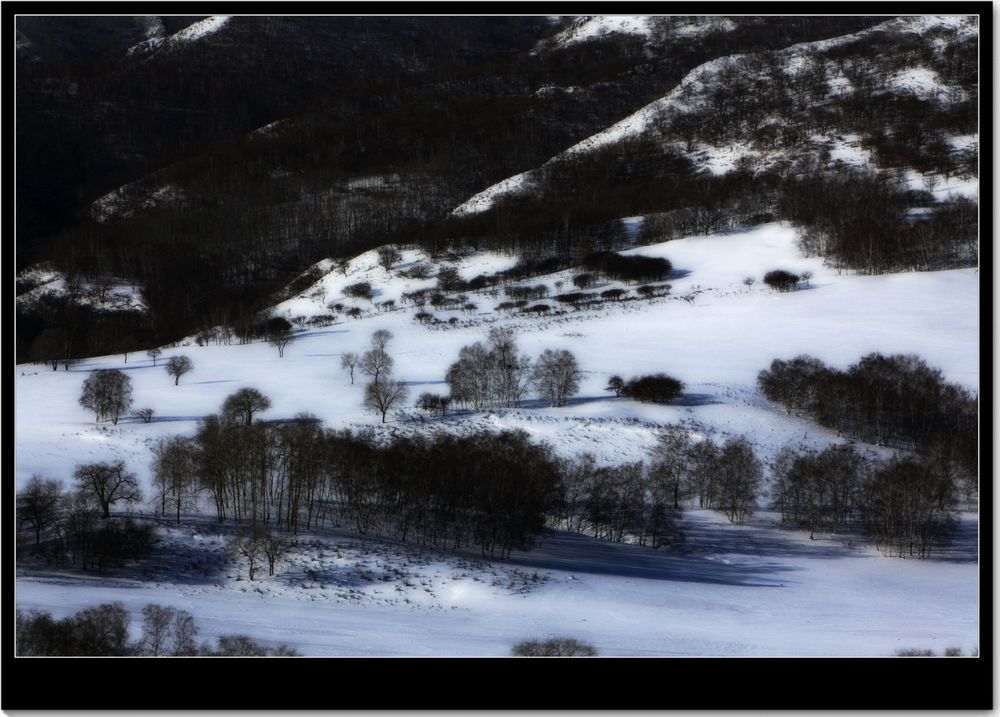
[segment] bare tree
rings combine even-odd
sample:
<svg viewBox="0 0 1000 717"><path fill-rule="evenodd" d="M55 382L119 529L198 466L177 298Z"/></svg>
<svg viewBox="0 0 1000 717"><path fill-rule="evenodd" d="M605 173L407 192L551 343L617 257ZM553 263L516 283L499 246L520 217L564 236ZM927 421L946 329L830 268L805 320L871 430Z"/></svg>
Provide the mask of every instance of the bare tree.
<svg viewBox="0 0 1000 717"><path fill-rule="evenodd" d="M168 508L175 513L177 523L179 523L181 511L193 509L197 506L197 462L196 449L191 439L180 436L162 437L153 449L152 477L160 507L160 516L166 516Z"/></svg>
<svg viewBox="0 0 1000 717"><path fill-rule="evenodd" d="M405 383L384 377L382 379L369 383L365 389L364 406L374 411L381 413L383 424L389 410L405 400L408 393L408 389Z"/></svg>
<svg viewBox="0 0 1000 717"><path fill-rule="evenodd" d="M665 430L658 436L657 443L653 450L653 463L650 471L654 484L664 492L670 495L674 509L679 509L682 489L682 483L688 470L689 460L690 439L687 431L679 426L671 426Z"/></svg>
<svg viewBox="0 0 1000 717"><path fill-rule="evenodd" d="M110 506L117 502L135 503L141 500L141 494L135 474L127 472L123 461L118 460L111 463L104 462L79 465L73 474L81 493L97 500L105 519L110 518Z"/></svg>
<svg viewBox="0 0 1000 717"><path fill-rule="evenodd" d="M166 366L166 370L168 374L175 377L175 385L178 385L179 378L186 373L190 372L193 368L193 363L187 356L175 356L168 359Z"/></svg>
<svg viewBox="0 0 1000 717"><path fill-rule="evenodd" d="M154 413L154 409L150 408L143 408L135 410L135 415L139 418L145 423L149 424Z"/></svg>
<svg viewBox="0 0 1000 717"><path fill-rule="evenodd" d="M538 390L549 402L552 407L565 406L568 398L579 390L579 382L582 375L576 360L572 353L566 350L559 350L555 351L547 349L541 354L532 371L532 379Z"/></svg>
<svg viewBox="0 0 1000 717"><path fill-rule="evenodd" d="M283 353L289 342L293 340L294 336L291 323L282 317L273 317L268 321L267 328L267 336L269 344L276 347L279 353L279 358L283 357Z"/></svg>
<svg viewBox="0 0 1000 717"><path fill-rule="evenodd" d="M243 388L231 395L224 401L221 412L227 419L247 425L251 425L254 414L269 409L271 405L270 400L256 388Z"/></svg>
<svg viewBox="0 0 1000 717"><path fill-rule="evenodd" d="M385 269L387 273L390 272L393 266L402 260L402 254L393 246L388 245L380 247L377 251L378 263Z"/></svg>
<svg viewBox="0 0 1000 717"><path fill-rule="evenodd" d="M615 392L616 397L620 397L625 389L626 387L626 383L622 377L614 374L609 380L608 385L604 390L610 390Z"/></svg>
<svg viewBox="0 0 1000 717"><path fill-rule="evenodd" d="M40 541L40 535L58 520L58 508L62 493L62 483L56 480L45 479L37 475L33 475L25 487L24 492L17 496L17 514L19 527L27 522L34 529L37 545Z"/></svg>
<svg viewBox="0 0 1000 717"><path fill-rule="evenodd" d="M153 604L148 604L143 609L143 634L138 649L141 655L158 656L167 654L169 637L175 616L175 609Z"/></svg>
<svg viewBox="0 0 1000 717"><path fill-rule="evenodd" d="M262 535L260 531L252 528L243 530L226 538L226 550L235 561L241 558L247 559L249 580L253 581L260 562L264 558Z"/></svg>
<svg viewBox="0 0 1000 717"><path fill-rule="evenodd" d="M147 351L147 355L153 360L153 366L156 367L156 359L162 354L162 350L159 348L153 348Z"/></svg>
<svg viewBox="0 0 1000 717"><path fill-rule="evenodd" d="M352 386L353 385L355 376L354 372L359 363L359 358L357 354L353 352L343 353L341 359L341 365L342 369L349 371Z"/></svg>
<svg viewBox="0 0 1000 717"><path fill-rule="evenodd" d="M289 546L289 541L282 536L268 531L263 531L261 535L261 550L268 563L269 575L273 577L275 569L275 564L287 553Z"/></svg>
<svg viewBox="0 0 1000 717"><path fill-rule="evenodd" d="M371 341L372 348L364 353L359 360L358 364L364 374L369 376L373 379L373 383L379 383L382 377L390 373L394 362L387 352L386 347L392 338L392 333L384 329L374 332Z"/></svg>
<svg viewBox="0 0 1000 717"><path fill-rule="evenodd" d="M91 376L84 381L82 394L79 401L83 407L95 412L96 420L109 419L116 425L120 416L129 410L133 402L131 381L128 376L121 371L113 369L102 369L93 372Z"/></svg>
<svg viewBox="0 0 1000 717"><path fill-rule="evenodd" d="M717 466L719 485L719 506L732 523L741 524L753 512L763 476L762 464L756 456L751 443L744 437L730 438L723 446L718 457Z"/></svg>

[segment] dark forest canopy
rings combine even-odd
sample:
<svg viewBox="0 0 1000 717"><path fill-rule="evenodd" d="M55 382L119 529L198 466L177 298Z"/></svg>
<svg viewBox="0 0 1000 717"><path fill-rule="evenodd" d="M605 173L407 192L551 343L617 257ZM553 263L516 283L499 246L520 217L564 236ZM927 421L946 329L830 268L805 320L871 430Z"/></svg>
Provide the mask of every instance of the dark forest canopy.
<svg viewBox="0 0 1000 717"><path fill-rule="evenodd" d="M781 148L812 132L838 130L864 136L880 170L909 165L923 172L966 172L976 158L944 151L943 135L976 132L977 43L957 40L941 58L928 54L926 38L882 33L829 51L824 59L850 68L854 80L928 62L943 80L964 90L968 99L939 106L914 98L880 95L877 87L825 105L809 83L753 85L753 72L773 72L773 53L796 43L846 35L885 20L880 17L735 17L727 31L710 30L696 39L668 33L662 17L651 38L613 34L563 46L552 40L573 18L519 17L234 17L193 42L168 38L199 18L89 18L25 17L17 19L17 268L45 261L84 281L112 275L140 287L149 315L93 315L58 304L19 307L18 359L52 351L36 342L59 344L63 354L77 356L161 344L210 326L250 321L282 287L320 258L349 256L379 245L471 246L577 263L589 253L619 250L627 239L619 218L646 214L643 242L783 218L810 230L808 250L869 273L975 263L975 206L944 207L924 223L904 222L906 208L928 200L928 194L902 192L878 176L814 176L796 167L764 172L745 166L720 177L700 172L687 152L645 135L572 160L545 162L662 96L691 71L716 58L737 55L747 60L723 73L703 115L673 117L657 130L690 143L749 139L755 146ZM460 218L448 214L464 200L501 179L544 166L535 193L503 200L489 213ZM866 207L840 221L839 206L861 195Z"/></svg>

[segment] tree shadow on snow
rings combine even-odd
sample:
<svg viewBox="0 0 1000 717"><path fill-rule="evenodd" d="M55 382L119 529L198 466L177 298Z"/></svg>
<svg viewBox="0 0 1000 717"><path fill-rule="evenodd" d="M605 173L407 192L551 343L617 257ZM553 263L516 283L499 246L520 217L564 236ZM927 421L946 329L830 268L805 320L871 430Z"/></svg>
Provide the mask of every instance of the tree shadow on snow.
<svg viewBox="0 0 1000 717"><path fill-rule="evenodd" d="M780 587L784 585L782 576L800 569L771 560L756 560L750 563L727 561L707 556L603 541L581 534L553 531L542 538L539 546L530 552L514 552L507 562L527 568L666 581L752 587Z"/></svg>
<svg viewBox="0 0 1000 717"><path fill-rule="evenodd" d="M669 405L688 407L693 407L709 405L720 405L722 402L716 399L715 395L702 393L684 393L678 398L670 402Z"/></svg>

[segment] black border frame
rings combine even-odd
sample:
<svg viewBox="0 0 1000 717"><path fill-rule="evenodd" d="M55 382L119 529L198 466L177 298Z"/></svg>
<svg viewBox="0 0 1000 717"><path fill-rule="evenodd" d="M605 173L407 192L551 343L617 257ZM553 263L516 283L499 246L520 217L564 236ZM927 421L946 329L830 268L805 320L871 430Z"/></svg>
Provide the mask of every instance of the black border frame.
<svg viewBox="0 0 1000 717"><path fill-rule="evenodd" d="M133 658L14 658L13 540L3 541L3 617L2 624L4 709L645 709L992 709L995 705L993 685L993 485L993 457L991 440L981 443L980 657L961 659L843 658L600 658L521 660L510 658L181 658L151 662ZM199 14L461 15L624 14L823 14L838 15L963 14L980 16L981 127L992 128L994 4L990 2L794 2L786 3L676 2L568 2L436 3L200 2L4 2L0 8L4 37L13 40L15 14ZM980 322L980 359L981 435L992 437L992 366L993 246L981 241ZM983 163L980 176L981 237L994 237L992 161ZM14 126L9 114L2 131L7 158L2 171L8 187L14 186ZM2 70L5 100L12 101L15 65L9 44ZM993 160L993 135L980 131L980 156ZM3 234L14 235L13 204L7 203ZM13 336L5 333L4 355L14 364ZM236 681L210 679L216 670L235 671ZM15 503L7 499L4 510L5 525L11 526ZM5 400L3 417L13 426L13 401ZM372 677L384 689L374 694L362 687ZM3 241L5 252L14 252L14 240ZM6 376L8 390L13 392L13 372ZM13 301L6 312L13 322Z"/></svg>

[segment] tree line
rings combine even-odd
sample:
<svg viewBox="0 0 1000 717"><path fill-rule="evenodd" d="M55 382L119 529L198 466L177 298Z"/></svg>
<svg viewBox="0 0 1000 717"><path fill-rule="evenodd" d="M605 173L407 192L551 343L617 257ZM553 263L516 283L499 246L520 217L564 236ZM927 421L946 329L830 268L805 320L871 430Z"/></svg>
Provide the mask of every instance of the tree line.
<svg viewBox="0 0 1000 717"><path fill-rule="evenodd" d="M976 398L964 388L946 382L939 370L931 368L916 355L871 353L843 371L828 366L820 360L804 355L788 360L777 359L758 376L758 384L766 398L782 405L788 413L809 417L822 425L861 441L918 451L924 455L939 454L972 477L978 474L978 408Z"/></svg>
<svg viewBox="0 0 1000 717"><path fill-rule="evenodd" d="M272 647L260 643L245 635L218 636L214 647L209 641L197 642L199 629L192 615L187 611L150 603L142 609L141 636L136 641L130 638L131 616L122 603L115 602L84 609L66 618L56 619L48 612L16 609L15 648L17 656L131 656L152 657L227 656L296 656L298 652L284 644Z"/></svg>
<svg viewBox="0 0 1000 717"><path fill-rule="evenodd" d="M784 524L808 530L812 539L817 531L836 533L859 528L885 555L926 558L935 549L947 544L954 529L953 511L960 486L958 478L945 462L933 457L922 458L898 456L886 461L874 463L865 459L849 444L840 444L818 451L786 447L779 452L772 466L774 503Z"/></svg>

